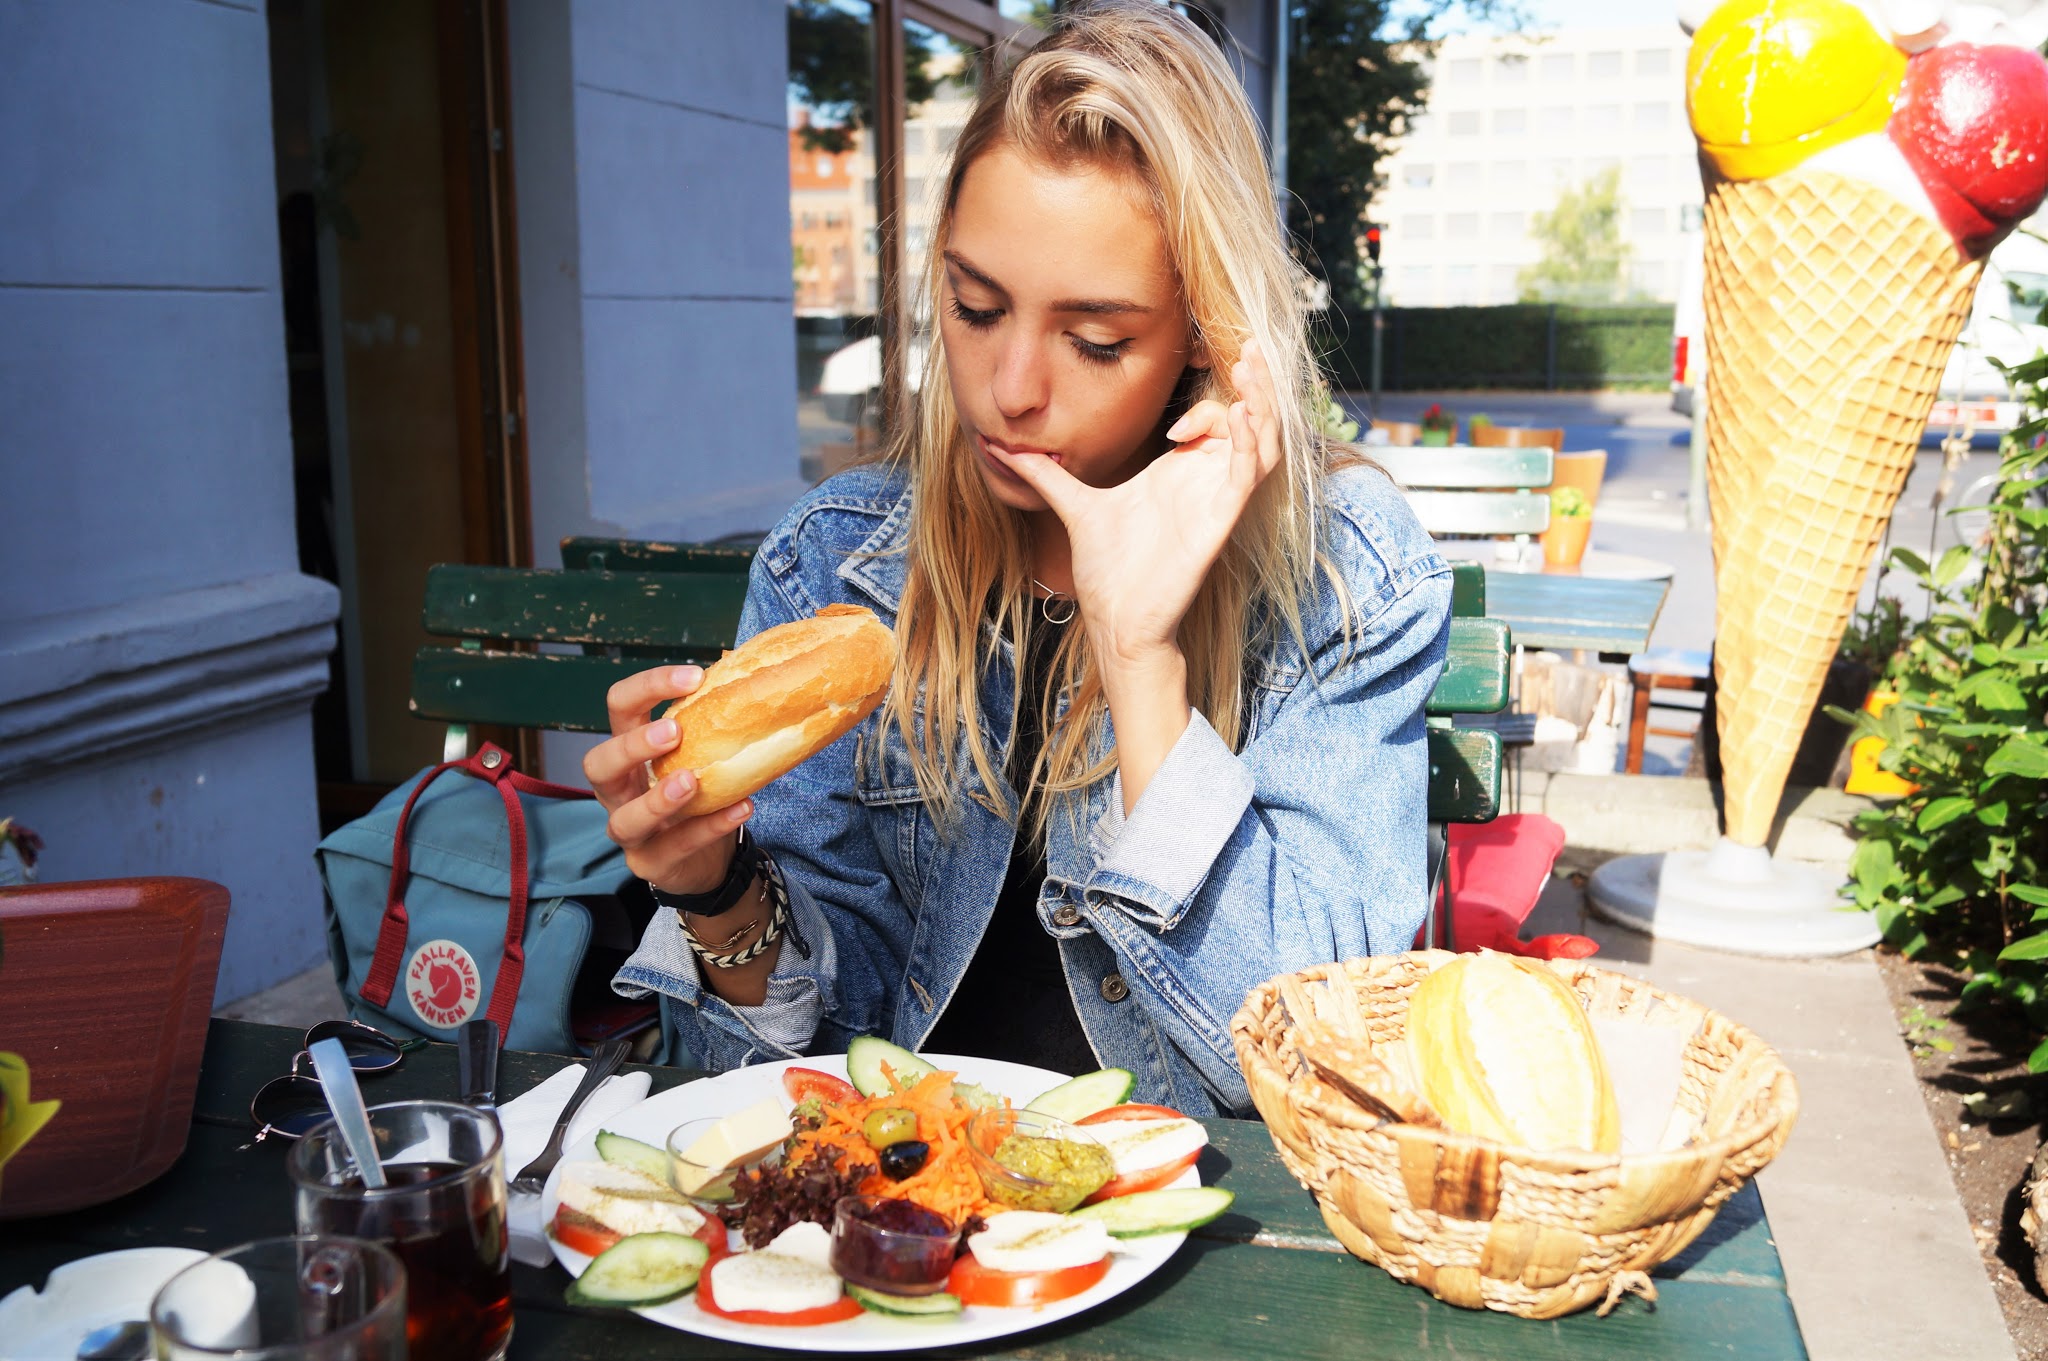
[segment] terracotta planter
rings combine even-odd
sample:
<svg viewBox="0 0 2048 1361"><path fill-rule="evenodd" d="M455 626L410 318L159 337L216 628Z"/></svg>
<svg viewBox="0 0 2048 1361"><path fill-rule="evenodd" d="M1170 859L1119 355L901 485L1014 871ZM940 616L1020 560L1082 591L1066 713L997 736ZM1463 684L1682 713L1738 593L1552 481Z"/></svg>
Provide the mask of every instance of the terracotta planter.
<svg viewBox="0 0 2048 1361"><path fill-rule="evenodd" d="M1592 522L1591 516L1579 517L1554 517L1548 530L1541 535L1546 565L1558 567L1578 567L1587 548Z"/></svg>

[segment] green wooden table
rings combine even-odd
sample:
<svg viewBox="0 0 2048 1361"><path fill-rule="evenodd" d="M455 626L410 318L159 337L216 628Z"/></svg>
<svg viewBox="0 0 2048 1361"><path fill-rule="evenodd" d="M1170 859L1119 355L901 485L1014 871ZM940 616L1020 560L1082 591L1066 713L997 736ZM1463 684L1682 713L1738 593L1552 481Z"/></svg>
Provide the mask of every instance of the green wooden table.
<svg viewBox="0 0 2048 1361"><path fill-rule="evenodd" d="M1658 1274L1656 1307L1629 1298L1605 1320L1589 1312L1545 1323L1452 1308L1346 1254L1324 1227L1310 1196L1286 1173L1260 1123L1209 1121L1212 1143L1201 1164L1203 1179L1236 1191L1235 1210L1204 1229L1146 1283L1083 1315L1019 1335L999 1351L936 1349L920 1356L998 1355L1037 1358L1175 1358L1179 1361L1265 1357L1392 1358L1451 1357L1530 1361L1585 1361L1589 1358L1799 1358L1806 1354L1755 1187L1732 1199L1699 1242ZM210 1031L190 1140L183 1158L158 1182L110 1204L61 1216L0 1224L0 1296L23 1284L40 1285L51 1267L97 1252L152 1244L215 1249L292 1229L284 1146L249 1145L248 1101L256 1086L287 1069L301 1034L293 1030L216 1019ZM560 1361L765 1356L766 1352L674 1331L627 1315L574 1311L561 1302L566 1273L514 1264L515 1357ZM371 1102L455 1095L453 1049L439 1045L409 1055L402 1069L364 1082ZM534 1086L563 1062L561 1058L507 1053L501 1066L501 1100ZM650 1069L657 1091L695 1076L679 1069Z"/></svg>
<svg viewBox="0 0 2048 1361"><path fill-rule="evenodd" d="M1486 573L1486 614L1509 624L1515 646L1566 651L1583 650L1625 657L1645 651L1669 587L1669 581L1600 579L1566 575L1489 569Z"/></svg>

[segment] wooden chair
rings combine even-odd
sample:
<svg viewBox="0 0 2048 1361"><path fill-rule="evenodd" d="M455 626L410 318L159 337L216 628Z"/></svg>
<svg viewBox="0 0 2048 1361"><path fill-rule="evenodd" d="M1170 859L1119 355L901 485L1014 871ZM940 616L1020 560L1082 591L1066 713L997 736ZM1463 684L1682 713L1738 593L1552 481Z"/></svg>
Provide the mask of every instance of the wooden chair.
<svg viewBox="0 0 2048 1361"><path fill-rule="evenodd" d="M1545 447L1561 453L1565 432L1562 428L1539 428L1497 425L1488 423L1471 428L1469 442L1475 447L1495 447L1508 448Z"/></svg>
<svg viewBox="0 0 2048 1361"><path fill-rule="evenodd" d="M1550 503L1540 491L1552 481L1554 457L1548 448L1482 449L1468 445L1433 448L1374 448L1367 451L1407 492L1407 499L1428 532L1437 537L1526 537L1542 533L1549 525Z"/></svg>
<svg viewBox="0 0 2048 1361"><path fill-rule="evenodd" d="M1700 739L1704 699L1714 688L1710 652L1659 647L1628 658L1632 700L1624 766L1627 774L1641 774L1646 738L1650 734ZM1685 712L1693 716L1689 727L1651 727L1649 720L1653 708ZM1702 695L1701 704L1677 704L1655 698L1658 690L1691 692Z"/></svg>

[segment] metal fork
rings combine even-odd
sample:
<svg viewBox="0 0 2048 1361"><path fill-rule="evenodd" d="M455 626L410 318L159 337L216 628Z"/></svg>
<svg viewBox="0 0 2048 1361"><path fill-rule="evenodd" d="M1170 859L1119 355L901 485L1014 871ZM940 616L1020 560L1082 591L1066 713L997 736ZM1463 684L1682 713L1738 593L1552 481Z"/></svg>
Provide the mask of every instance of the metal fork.
<svg viewBox="0 0 2048 1361"><path fill-rule="evenodd" d="M605 1041L588 1062L584 1076L562 1111L544 1151L524 1168L508 1184L514 1193L537 1195L542 1191L547 1177L560 1160L567 1131L580 1108L602 1083L623 1065L632 1043L623 1037Z"/></svg>

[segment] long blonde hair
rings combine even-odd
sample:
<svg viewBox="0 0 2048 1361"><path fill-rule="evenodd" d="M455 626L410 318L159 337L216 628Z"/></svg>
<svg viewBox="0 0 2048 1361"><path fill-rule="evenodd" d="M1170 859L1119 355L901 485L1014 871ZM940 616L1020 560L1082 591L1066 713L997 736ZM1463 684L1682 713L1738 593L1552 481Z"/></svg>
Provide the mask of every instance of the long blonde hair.
<svg viewBox="0 0 2048 1361"><path fill-rule="evenodd" d="M943 257L964 172L978 156L1001 144L1044 163L1104 165L1136 175L1150 195L1194 333L1211 364L1184 373L1175 401L1235 400L1227 377L1249 341L1258 341L1277 388L1283 461L1259 488L1179 626L1191 703L1235 750L1246 726L1245 654L1262 631L1282 630L1297 642L1314 567L1326 453L1309 414L1327 400L1307 336L1299 274L1279 229L1259 128L1241 87L1213 40L1165 5L1124 0L1062 12L1045 40L983 90L955 145L922 282L926 316L935 315L944 280ZM1030 815L1036 830L1057 794L1087 787L1114 769L1115 752L1099 741L1106 701L1081 629L1070 629L1055 658L1053 695L1018 697L1040 705L1044 743L1022 807L1011 810L1005 779L993 766L978 685L994 654L983 627L1011 640L1021 672L1033 615L1024 518L991 496L963 435L948 379L942 335L932 326L922 382L885 456L907 469L914 487L907 582L898 620L899 664L883 719L903 733L924 797L943 825L959 807L962 749L1000 812ZM1053 696L1065 690L1073 700L1057 724Z"/></svg>

